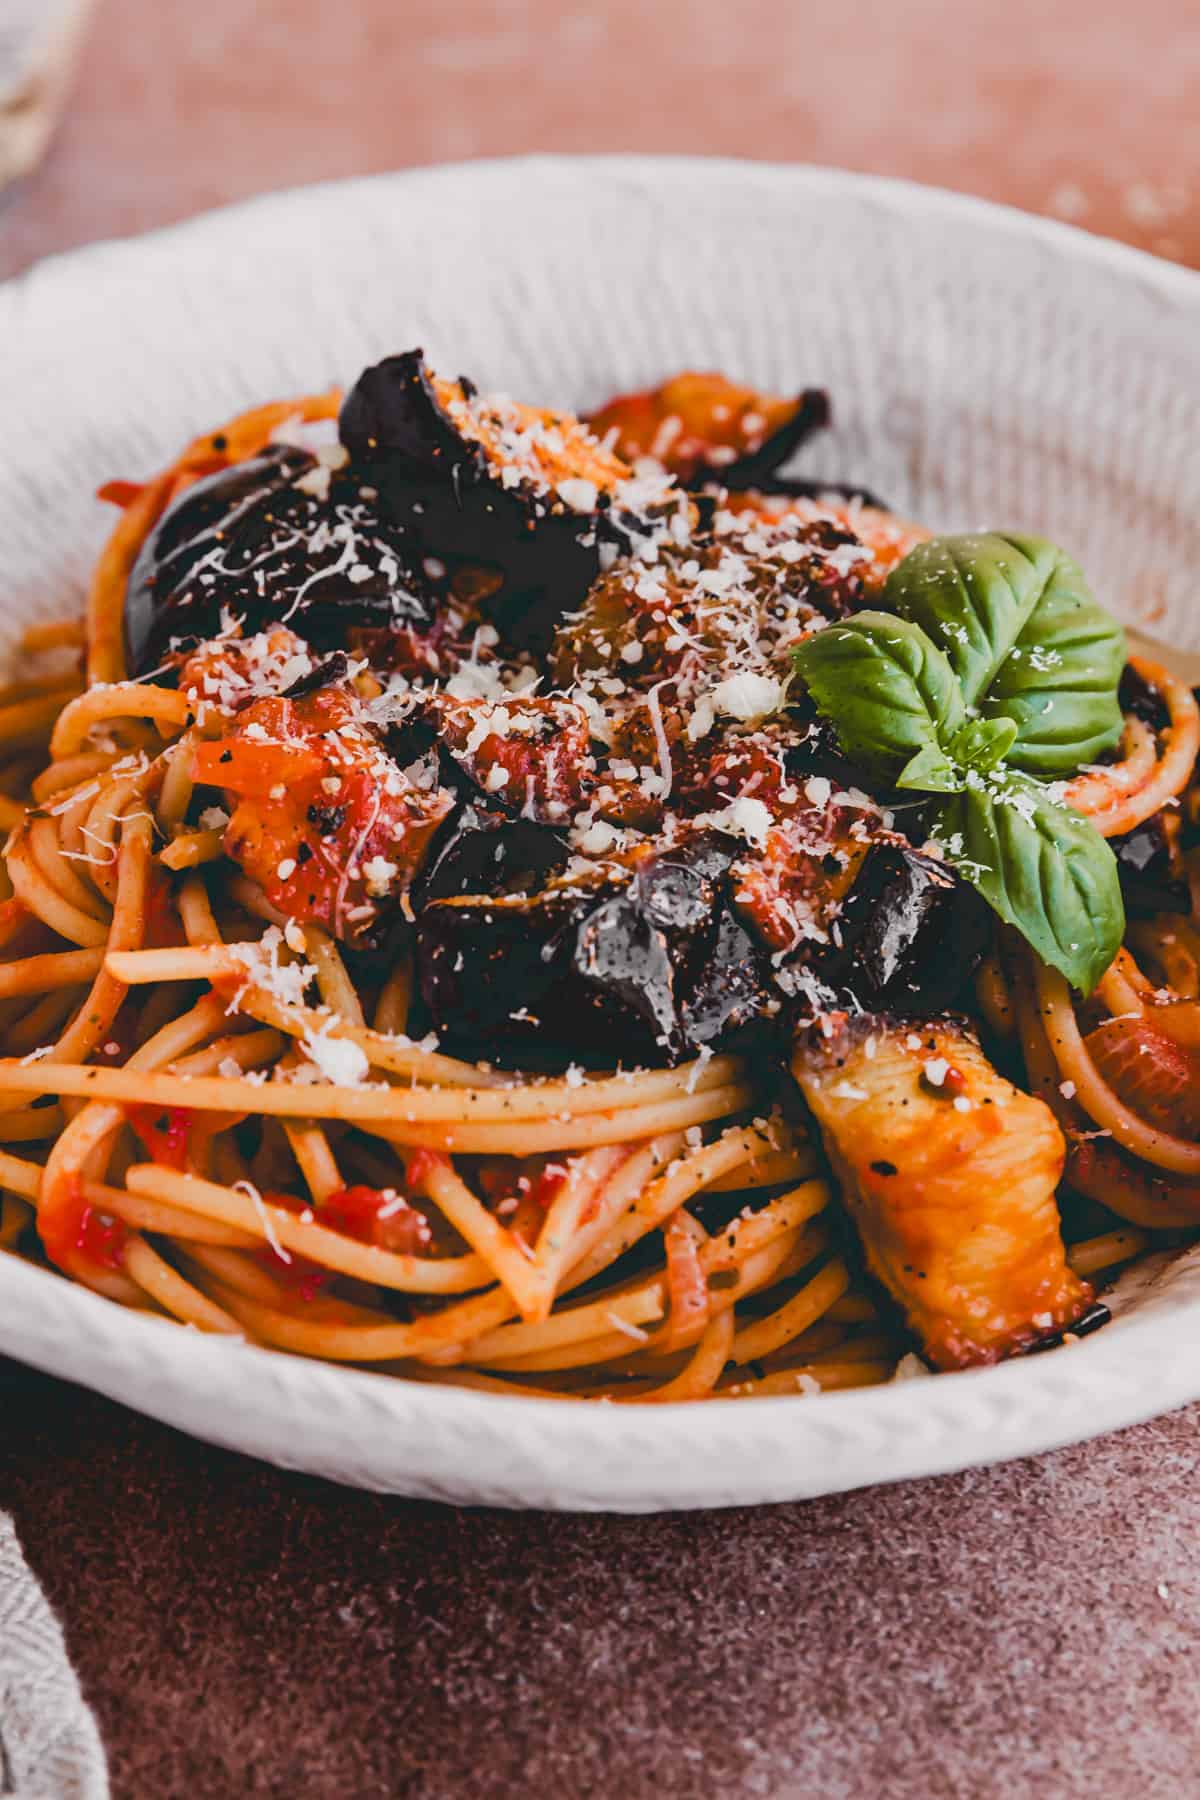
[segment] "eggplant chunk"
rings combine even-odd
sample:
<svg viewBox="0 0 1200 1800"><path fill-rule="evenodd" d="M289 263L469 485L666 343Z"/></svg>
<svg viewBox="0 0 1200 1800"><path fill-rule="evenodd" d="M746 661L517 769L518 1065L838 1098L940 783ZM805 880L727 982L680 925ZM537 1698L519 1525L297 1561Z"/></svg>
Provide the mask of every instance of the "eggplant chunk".
<svg viewBox="0 0 1200 1800"><path fill-rule="evenodd" d="M965 1024L954 1020L914 1023L861 1015L845 1022L830 1035L803 1033L793 1052L792 1072L816 1120L871 1272L898 1303L929 1361L940 1370L990 1363L1031 1348L1082 1319L1092 1300L1091 1290L1067 1267L1055 1194L1066 1154L1062 1135L1047 1105L1013 1087L991 1067Z"/></svg>
<svg viewBox="0 0 1200 1800"><path fill-rule="evenodd" d="M504 893L528 892L559 871L569 855L564 840L549 827L513 814L481 797L461 802L436 843L419 882L419 905L456 896L493 896Z"/></svg>
<svg viewBox="0 0 1200 1800"><path fill-rule="evenodd" d="M1190 909L1189 886L1178 867L1174 865L1164 822L1162 813L1153 816L1129 832L1110 841L1117 860L1118 871L1127 917L1148 918L1162 912L1188 913Z"/></svg>
<svg viewBox="0 0 1200 1800"><path fill-rule="evenodd" d="M876 843L870 847L838 916L840 947L821 967L822 979L849 992L867 1009L926 1015L942 1012L955 1000L975 971L991 929L991 914L979 895L944 864L901 843Z"/></svg>
<svg viewBox="0 0 1200 1800"><path fill-rule="evenodd" d="M433 617L432 602L408 569L408 544L396 526L380 519L353 470L332 472L303 449L277 445L252 460L233 465L193 484L168 508L142 546L128 582L124 617L129 666L137 674L156 667L178 644L190 645L216 636L225 610L244 621L248 632L282 620L320 650L344 647L348 627L428 626Z"/></svg>
<svg viewBox="0 0 1200 1800"><path fill-rule="evenodd" d="M382 509L420 545L423 556L451 565L467 563L488 573L488 610L501 635L516 648L545 649L560 615L579 606L600 569L604 548L628 554L636 542L687 522L687 502L670 481L635 481L633 468L601 446L578 419L480 395L467 378L447 382L429 370L419 349L392 356L364 371L344 402L339 426L342 443L378 489Z"/></svg>
<svg viewBox="0 0 1200 1800"><path fill-rule="evenodd" d="M658 1063L675 1060L704 1045L726 1044L750 1031L762 1036L772 1029L773 1008L762 954L729 909L726 887L737 844L717 833L699 833L673 849L648 857L633 869L610 868L590 881L553 881L534 894L447 894L424 905L418 915L416 957L420 991L435 1027L459 1043L515 1049L526 1041L583 1049L612 1061L633 1056Z"/></svg>

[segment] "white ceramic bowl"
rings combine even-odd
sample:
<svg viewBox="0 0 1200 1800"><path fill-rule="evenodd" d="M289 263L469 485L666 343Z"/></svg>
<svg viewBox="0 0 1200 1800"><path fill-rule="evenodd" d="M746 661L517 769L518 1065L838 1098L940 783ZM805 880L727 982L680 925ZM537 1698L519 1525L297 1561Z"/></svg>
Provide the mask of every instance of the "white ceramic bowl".
<svg viewBox="0 0 1200 1800"><path fill-rule="evenodd" d="M145 474L190 436L246 404L351 378L372 357L421 342L436 362L527 398L581 406L684 366L717 366L765 387L829 386L838 423L799 466L864 480L901 509L941 527L984 525L1040 529L1079 555L1106 603L1165 640L1200 644L1192 584L1200 564L1200 277L1064 227L935 191L827 171L701 161L620 158L483 163L320 187L263 199L135 242L103 245L47 263L0 291L0 620L5 636L74 602L108 521L90 495L103 478ZM251 1349L122 1311L61 1279L0 1255L0 1350L100 1390L207 1439L358 1485L462 1501L632 1511L785 1500L1011 1457L1100 1433L1200 1397L1200 1255L1145 1269L1113 1326L1075 1346L998 1368L828 1396L642 1410L456 1392Z"/></svg>

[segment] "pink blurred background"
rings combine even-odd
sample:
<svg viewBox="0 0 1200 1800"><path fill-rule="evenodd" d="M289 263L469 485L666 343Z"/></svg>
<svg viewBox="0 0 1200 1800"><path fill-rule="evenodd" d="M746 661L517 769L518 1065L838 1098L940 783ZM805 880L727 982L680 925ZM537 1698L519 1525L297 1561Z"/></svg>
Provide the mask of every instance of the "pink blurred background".
<svg viewBox="0 0 1200 1800"><path fill-rule="evenodd" d="M131 233L265 189L408 164L540 150L680 151L840 164L955 187L1058 216L1200 267L1200 16L1192 0L868 0L838 8L812 0L614 0L598 5L545 0L223 0L98 0L62 124L40 169L0 200L0 273L12 273L40 255L105 235Z"/></svg>

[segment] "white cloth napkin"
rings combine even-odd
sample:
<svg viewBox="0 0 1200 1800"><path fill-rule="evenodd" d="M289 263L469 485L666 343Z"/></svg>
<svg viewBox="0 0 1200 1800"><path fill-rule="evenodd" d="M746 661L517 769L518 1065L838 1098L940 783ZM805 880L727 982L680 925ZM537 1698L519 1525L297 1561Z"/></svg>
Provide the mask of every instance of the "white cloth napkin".
<svg viewBox="0 0 1200 1800"><path fill-rule="evenodd" d="M9 1800L108 1800L109 1788L105 1759L97 1728L68 1659L61 1629L22 1555L11 1519L0 1513L0 1795Z"/></svg>

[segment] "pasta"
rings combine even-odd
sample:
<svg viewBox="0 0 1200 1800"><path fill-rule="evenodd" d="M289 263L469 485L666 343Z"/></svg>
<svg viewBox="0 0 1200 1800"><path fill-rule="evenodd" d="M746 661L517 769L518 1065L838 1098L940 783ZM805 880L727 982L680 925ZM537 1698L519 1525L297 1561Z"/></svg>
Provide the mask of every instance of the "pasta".
<svg viewBox="0 0 1200 1800"><path fill-rule="evenodd" d="M1088 1328L1095 1280L1200 1224L1200 1130L1193 1069L1200 1052L1200 712L1184 683L1140 657L1124 676L1119 744L1064 772L1054 800L1121 847L1150 832L1136 868L1167 885L1169 906L1141 907L1089 998L1015 926L984 915L921 817L913 827L868 757L833 741L791 673L795 648L881 606L928 536L846 487L787 486L777 462L825 419L823 396L757 396L715 377L682 376L652 397L625 397L585 426L439 380L415 353L368 372L355 389L259 407L197 441L154 479L101 490L122 510L91 584L85 619L32 627L21 644L29 675L0 692L0 824L8 832L0 936L0 1250L41 1260L114 1303L286 1352L498 1392L647 1404L851 1388L888 1381L915 1341L939 1367L989 1359ZM1046 1116L1044 1158L1028 1174L1062 1270L1054 1330L1023 1302L997 1349L953 1314L927 1330L886 1275L851 1190L904 1175L880 1157L858 1172L822 1070L850 1024L857 1030L848 1140L880 1131L883 1064L961 1149L966 1114L1018 1080ZM973 1099L946 1011L963 993L1002 1076ZM942 931L964 932L962 960L931 950ZM998 1306L1009 1272L977 1272Z"/></svg>

